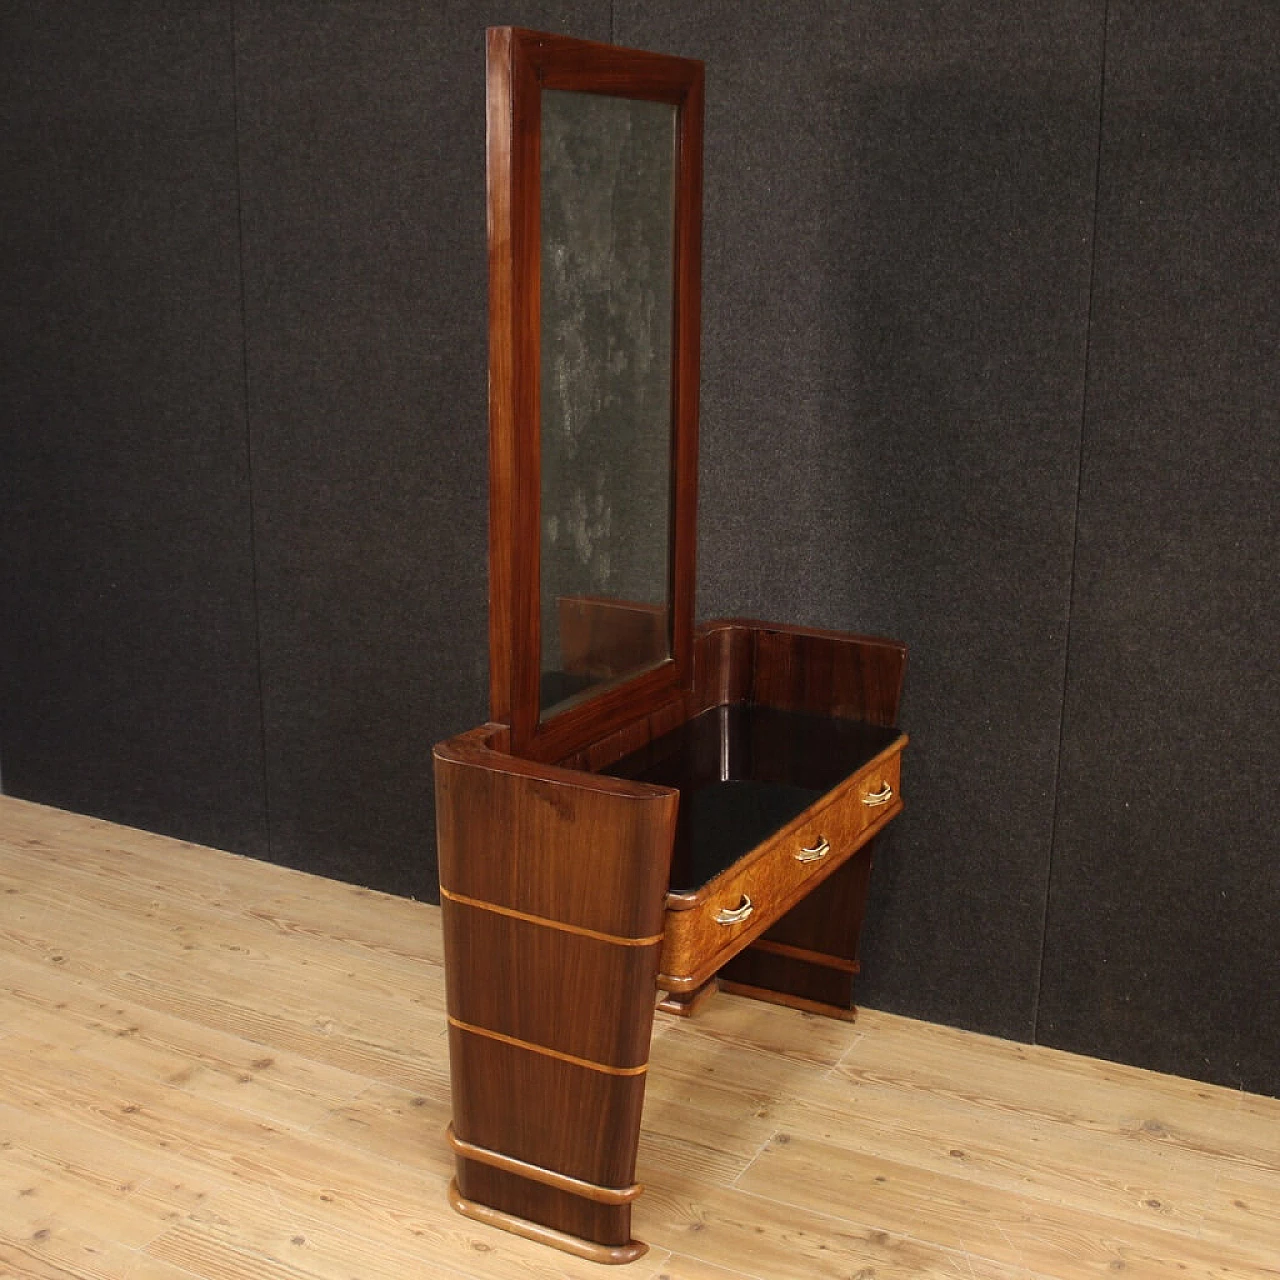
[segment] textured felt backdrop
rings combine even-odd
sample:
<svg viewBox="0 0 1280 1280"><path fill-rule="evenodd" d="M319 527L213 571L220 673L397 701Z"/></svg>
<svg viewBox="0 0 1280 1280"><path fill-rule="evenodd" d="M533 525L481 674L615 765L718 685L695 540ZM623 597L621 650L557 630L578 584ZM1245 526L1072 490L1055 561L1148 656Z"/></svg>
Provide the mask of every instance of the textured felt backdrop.
<svg viewBox="0 0 1280 1280"><path fill-rule="evenodd" d="M241 319L233 59L226 8L193 6L180 21L165 21L171 7L157 1L122 9L89 4L8 6L0 43L0 94L4 94L0 228L4 255L3 422L0 426L0 635L0 773L10 793L260 855L267 851Z"/></svg>
<svg viewBox="0 0 1280 1280"><path fill-rule="evenodd" d="M1042 1040L1071 1049L1280 1093L1280 809L1275 797L1280 750L1280 565L1280 6L1265 4L1151 6L1136 0L1111 0L1093 310L1064 738L1039 1027Z"/></svg>
<svg viewBox="0 0 1280 1280"><path fill-rule="evenodd" d="M865 1003L1280 1093L1277 978L1275 562L1278 8L1269 3L1174 3L1158 21L1130 0L1029 0L1022 4L763 3L283 4L221 2L100 12L88 3L12 6L4 40L6 271L1 772L5 790L415 896L434 895L429 746L485 717L485 272L483 178L483 25L507 21L703 57L708 65L700 615L733 613L886 633L908 641L909 810L881 849L864 948Z"/></svg>

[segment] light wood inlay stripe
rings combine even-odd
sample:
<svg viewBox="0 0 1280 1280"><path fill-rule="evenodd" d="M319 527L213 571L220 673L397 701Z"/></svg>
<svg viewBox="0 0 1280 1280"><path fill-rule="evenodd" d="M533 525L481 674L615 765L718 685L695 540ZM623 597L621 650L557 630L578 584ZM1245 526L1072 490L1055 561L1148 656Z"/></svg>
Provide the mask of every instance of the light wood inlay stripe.
<svg viewBox="0 0 1280 1280"><path fill-rule="evenodd" d="M599 1203L612 1204L626 1204L635 1200L643 1190L640 1184L619 1188L603 1186L572 1177L460 1139L450 1123L446 1131L447 1141L456 1155Z"/></svg>
<svg viewBox="0 0 1280 1280"><path fill-rule="evenodd" d="M639 947L655 945L663 941L663 934L639 938L631 938L614 935L524 912L515 909L476 899L446 889L442 886L440 891L443 898L476 909L494 913L560 931L616 945Z"/></svg>
<svg viewBox="0 0 1280 1280"><path fill-rule="evenodd" d="M449 1014L448 1023L460 1030L494 1040L598 1072L618 1076L634 1076L647 1072L647 1063L636 1067L618 1067L568 1054L492 1030L466 1023Z"/></svg>

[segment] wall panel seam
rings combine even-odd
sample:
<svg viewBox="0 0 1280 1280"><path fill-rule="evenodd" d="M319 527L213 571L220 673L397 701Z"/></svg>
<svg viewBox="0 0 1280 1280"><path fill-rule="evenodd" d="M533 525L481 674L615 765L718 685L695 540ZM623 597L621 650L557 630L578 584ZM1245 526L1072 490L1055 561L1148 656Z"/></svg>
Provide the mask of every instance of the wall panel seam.
<svg viewBox="0 0 1280 1280"><path fill-rule="evenodd" d="M1063 755L1066 737L1068 691L1070 686L1073 624L1076 598L1081 502L1084 480L1085 444L1090 398L1090 373L1093 333L1105 118L1109 0L1103 0L1099 51L1098 96L1093 203L1088 255L1088 279L1084 334L1077 459L1070 565L1067 578L1066 621L1063 649L1058 734L1054 766L1048 864L1046 872L1039 934L1040 952L1032 1004L1032 1043L1041 1043L1041 998L1044 980L1049 923L1057 848L1059 842Z"/></svg>
<svg viewBox="0 0 1280 1280"><path fill-rule="evenodd" d="M273 843L262 632L261 595L254 474L254 461L248 337L248 311L246 285L243 156L240 111L240 72L238 55L239 17L236 0L229 0L228 7L231 65L238 277L243 410L245 435L246 493L258 713L262 798L262 812L266 859L273 861Z"/></svg>

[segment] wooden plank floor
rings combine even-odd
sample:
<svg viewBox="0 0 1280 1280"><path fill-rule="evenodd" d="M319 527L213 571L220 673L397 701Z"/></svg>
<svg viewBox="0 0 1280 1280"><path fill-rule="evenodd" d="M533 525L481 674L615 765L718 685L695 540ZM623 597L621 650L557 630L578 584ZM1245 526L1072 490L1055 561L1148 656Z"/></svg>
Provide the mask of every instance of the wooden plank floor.
<svg viewBox="0 0 1280 1280"><path fill-rule="evenodd" d="M437 909L0 797L0 1276L152 1280L377 1280L382 1277L573 1278L612 1273L466 1221L446 1207L448 1081ZM868 1011L853 1026L721 995L693 1022L660 1020L649 1080L635 1229L653 1250L623 1273L633 1280L896 1280L907 1277L1204 1280L1280 1277L1280 1102Z"/></svg>

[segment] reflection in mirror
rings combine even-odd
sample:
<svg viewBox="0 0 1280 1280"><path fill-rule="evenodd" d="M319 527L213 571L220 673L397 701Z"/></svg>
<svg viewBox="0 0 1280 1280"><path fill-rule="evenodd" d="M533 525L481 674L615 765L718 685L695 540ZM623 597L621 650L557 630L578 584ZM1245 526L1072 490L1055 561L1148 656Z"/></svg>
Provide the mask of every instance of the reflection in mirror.
<svg viewBox="0 0 1280 1280"><path fill-rule="evenodd" d="M671 416L675 145L676 108L670 104L548 89L541 94L541 512L540 591L541 655L540 720L602 685L635 675L671 657L670 584Z"/></svg>

